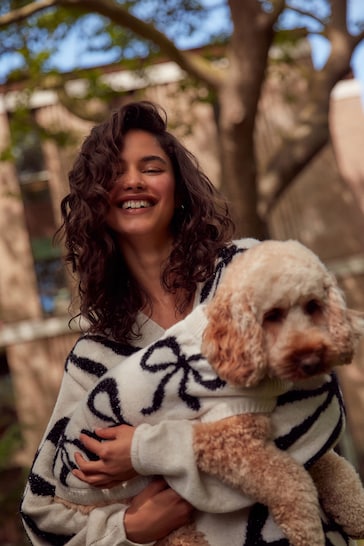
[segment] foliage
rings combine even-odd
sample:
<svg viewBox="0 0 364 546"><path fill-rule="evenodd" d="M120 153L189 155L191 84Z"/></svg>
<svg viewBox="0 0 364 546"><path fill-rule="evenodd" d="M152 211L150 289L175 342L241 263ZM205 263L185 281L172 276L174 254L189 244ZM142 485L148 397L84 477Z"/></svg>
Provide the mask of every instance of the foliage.
<svg viewBox="0 0 364 546"><path fill-rule="evenodd" d="M144 39L128 28L117 24L111 18L84 12L80 9L61 5L36 14L27 19L26 24L22 21L9 25L1 31L0 54L17 53L19 67L11 71L7 77L7 81L15 81L27 76L34 84L38 76L45 72L49 73L57 69L57 54L66 38L76 43L78 60L89 59L86 63L96 64L92 56L111 62L116 62L149 56L159 50L152 42ZM197 0L166 0L162 3L158 0L148 0L141 2L137 0L131 0L126 2L116 1L117 5L161 31L166 33L170 38L178 36L185 37L193 41L195 35L201 36L201 29L208 10ZM5 14L21 4L26 5L30 2L16 2L7 0L2 3L0 12ZM203 33L205 43L214 39L214 32Z"/></svg>
<svg viewBox="0 0 364 546"><path fill-rule="evenodd" d="M175 61L188 76L188 82L206 87L208 99L214 102L222 161L223 187L228 196L237 207L238 231L259 237L266 235L265 223L271 210L283 193L329 140L328 120L331 90L338 81L349 74L351 55L364 36L364 21L348 21L348 0L243 0L220 1L216 0L58 0L5 0L0 9L0 52L5 56L11 52L17 56L18 64L7 76L7 90L20 85L30 93L37 89L52 89L57 92L62 104L79 116L88 117L90 112L86 104L91 97L110 104L118 90L108 88L102 74L85 70L102 62L118 64L122 69L136 70L147 76L146 68L157 59ZM262 172L258 172L254 137L259 100L269 71L269 54L274 46L280 50L279 62L295 68L300 76L310 82L305 94L283 89L288 80L282 80L282 91L293 105L296 99L301 104L295 110L293 123L280 138L280 145L275 147ZM325 65L319 70L315 70L306 47L305 54L300 53L300 44L313 34L326 41L330 50ZM77 50L74 60L73 72L57 72L57 64L63 51L61 46L66 38L73 41ZM194 46L220 44L220 55L226 59L225 65L219 65ZM68 85L69 80L82 75L89 81L84 96L73 97ZM100 108L93 120L98 121L107 114L107 108Z"/></svg>

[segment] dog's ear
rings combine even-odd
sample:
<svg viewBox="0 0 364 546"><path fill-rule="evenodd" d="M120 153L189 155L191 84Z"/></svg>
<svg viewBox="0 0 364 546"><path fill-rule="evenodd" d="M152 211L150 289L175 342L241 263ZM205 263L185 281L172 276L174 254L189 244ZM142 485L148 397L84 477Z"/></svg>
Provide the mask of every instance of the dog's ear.
<svg viewBox="0 0 364 546"><path fill-rule="evenodd" d="M352 330L354 335L355 341L359 341L359 340L363 335L364 337L364 312L356 311L358 310L348 309L347 312L348 319L351 325Z"/></svg>
<svg viewBox="0 0 364 546"><path fill-rule="evenodd" d="M329 332L337 352L341 357L341 362L344 364L350 363L353 357L357 341L364 333L364 319L363 314L347 309L344 296L337 284L335 279L333 279L328 289L328 295L327 316Z"/></svg>
<svg viewBox="0 0 364 546"><path fill-rule="evenodd" d="M238 311L232 304L230 295L217 293L207 309L208 324L203 334L202 343L202 352L216 372L220 378L233 385L251 387L259 383L265 375L267 367L267 357L264 347L263 331L246 300L240 300Z"/></svg>

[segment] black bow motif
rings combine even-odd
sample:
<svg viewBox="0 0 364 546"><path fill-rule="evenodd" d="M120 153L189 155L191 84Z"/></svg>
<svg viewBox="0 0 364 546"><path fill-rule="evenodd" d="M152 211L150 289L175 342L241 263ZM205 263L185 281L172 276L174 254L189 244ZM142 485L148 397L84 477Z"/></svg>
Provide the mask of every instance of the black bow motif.
<svg viewBox="0 0 364 546"><path fill-rule="evenodd" d="M210 391L215 391L225 386L226 383L218 377L212 380L204 380L199 371L189 364L203 360L203 356L199 353L187 356L182 352L180 346L173 336L155 342L142 357L140 365L142 369L151 373L157 373L165 370L166 372L159 383L154 393L152 404L148 407L143 408L141 411L143 415L149 415L159 410L162 406L165 395L165 388L171 378L176 374L180 373L182 377L179 384L178 393L179 398L193 411L198 411L201 406L198 397L188 394L187 389L190 381L194 381L205 388ZM170 358L166 361L166 354L170 353Z"/></svg>
<svg viewBox="0 0 364 546"><path fill-rule="evenodd" d="M87 403L89 410L98 418L104 422L98 426L107 426L125 424L129 424L124 418L122 414L117 382L112 378L105 378L97 383L96 387L91 392L88 398ZM108 405L105 404L105 396L108 400Z"/></svg>

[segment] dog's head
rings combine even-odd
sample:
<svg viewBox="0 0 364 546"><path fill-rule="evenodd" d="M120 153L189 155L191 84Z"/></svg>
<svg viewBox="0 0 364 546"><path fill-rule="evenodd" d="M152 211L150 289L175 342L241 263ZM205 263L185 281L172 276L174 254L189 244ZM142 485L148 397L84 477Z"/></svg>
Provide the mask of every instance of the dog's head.
<svg viewBox="0 0 364 546"><path fill-rule="evenodd" d="M312 375L330 371L334 366L351 362L357 341L364 332L364 319L362 314L349 310L336 281L316 255L297 241L265 241L248 250L229 265L213 299L207 308L208 323L203 336L202 351L220 377L232 384L243 386L254 386L268 375L290 380L303 379Z"/></svg>

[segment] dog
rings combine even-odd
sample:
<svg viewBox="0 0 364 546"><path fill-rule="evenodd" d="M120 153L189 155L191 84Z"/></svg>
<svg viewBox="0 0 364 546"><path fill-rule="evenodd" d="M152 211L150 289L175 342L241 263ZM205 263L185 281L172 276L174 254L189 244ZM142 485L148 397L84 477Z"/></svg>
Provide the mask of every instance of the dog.
<svg viewBox="0 0 364 546"><path fill-rule="evenodd" d="M207 306L208 323L203 335L202 352L221 379L237 387L255 387L267 378L277 378L294 383L309 380L315 376L329 373L337 366L352 362L357 342L364 332L363 314L347 309L344 297L335 279L315 254L297 241L275 241L269 240L252 247L229 265L212 301ZM198 467L266 505L292 546L323 546L325 542L319 511L319 499L325 511L353 538L364 538L364 492L358 475L348 462L333 451L329 451L314 464L309 473L288 454L276 448L272 440L271 415L263 413L246 413L216 422L196 424L194 428L194 446ZM160 546L208 545L203 537L190 539L191 530L187 528L185 536L182 528L159 543Z"/></svg>

